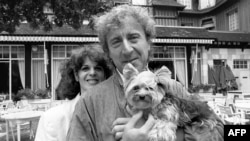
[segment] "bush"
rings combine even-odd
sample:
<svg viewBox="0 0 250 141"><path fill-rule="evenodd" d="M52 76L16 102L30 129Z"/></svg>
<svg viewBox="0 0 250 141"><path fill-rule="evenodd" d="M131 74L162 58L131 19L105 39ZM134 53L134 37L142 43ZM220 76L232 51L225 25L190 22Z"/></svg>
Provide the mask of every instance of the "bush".
<svg viewBox="0 0 250 141"><path fill-rule="evenodd" d="M201 90L208 91L212 88L213 90L215 86L214 85L206 84L199 84L201 85L197 85L195 86L191 85L188 90L190 91L188 92L195 93L196 93L200 91Z"/></svg>
<svg viewBox="0 0 250 141"><path fill-rule="evenodd" d="M30 88L27 88L19 90L15 96L13 96L13 101L20 101L22 99L34 99L34 94L33 90L30 89Z"/></svg>
<svg viewBox="0 0 250 141"><path fill-rule="evenodd" d="M39 98L46 99L44 98L49 98L49 90L47 89L38 89L35 91L35 95L39 97Z"/></svg>

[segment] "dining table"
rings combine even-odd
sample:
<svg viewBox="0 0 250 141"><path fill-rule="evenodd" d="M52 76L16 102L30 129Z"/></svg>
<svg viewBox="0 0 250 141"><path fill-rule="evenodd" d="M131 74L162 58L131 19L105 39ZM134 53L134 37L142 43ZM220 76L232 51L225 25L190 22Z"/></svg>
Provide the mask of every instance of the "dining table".
<svg viewBox="0 0 250 141"><path fill-rule="evenodd" d="M250 103L235 103L235 105L236 109L240 109L246 112L250 112Z"/></svg>
<svg viewBox="0 0 250 141"><path fill-rule="evenodd" d="M40 100L36 100L28 103L31 104L34 110L44 110L45 111L49 109L50 103L53 102L49 99L42 99Z"/></svg>
<svg viewBox="0 0 250 141"><path fill-rule="evenodd" d="M13 140L15 140L13 133L13 131L12 127L9 126L11 122L12 123L16 123L17 125L17 141L21 141L21 127L20 129L21 124L26 123L24 122L29 122L30 126L30 136L32 135L34 138L34 132L31 128L32 126L32 122L35 121L39 120L40 116L45 112L43 111L23 111L19 112L7 113L4 115L0 117L6 121L6 141L9 141L9 127L11 128L12 136L13 136Z"/></svg>
<svg viewBox="0 0 250 141"><path fill-rule="evenodd" d="M228 91L227 94L229 95L233 95L235 99L236 98L249 99L250 99L250 91L236 90L231 90L233 91Z"/></svg>

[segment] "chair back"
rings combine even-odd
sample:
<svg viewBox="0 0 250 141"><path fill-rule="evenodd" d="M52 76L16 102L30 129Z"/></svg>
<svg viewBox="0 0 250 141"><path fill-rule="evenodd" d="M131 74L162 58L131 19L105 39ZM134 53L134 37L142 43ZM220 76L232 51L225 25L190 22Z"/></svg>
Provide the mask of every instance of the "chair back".
<svg viewBox="0 0 250 141"><path fill-rule="evenodd" d="M1 93L0 98L0 102L2 102L6 99L6 95L2 95Z"/></svg>
<svg viewBox="0 0 250 141"><path fill-rule="evenodd" d="M20 109L32 110L32 108L31 104L29 104L28 100L21 100L17 102L16 106Z"/></svg>
<svg viewBox="0 0 250 141"><path fill-rule="evenodd" d="M219 111L219 117L221 117L221 118L225 123L225 121L232 124L243 124L243 125L247 123L248 121L249 123L249 119L246 119L245 116L245 112L241 111L242 112L233 112L232 108L229 106L227 106L217 105L217 107Z"/></svg>
<svg viewBox="0 0 250 141"><path fill-rule="evenodd" d="M250 100L246 99L235 99L235 103L247 103L245 104L250 103Z"/></svg>
<svg viewBox="0 0 250 141"><path fill-rule="evenodd" d="M235 99L236 99L234 95L230 94L228 94L226 98L225 106L233 105L235 103Z"/></svg>
<svg viewBox="0 0 250 141"><path fill-rule="evenodd" d="M214 101L216 105L221 105L225 106L226 102L226 98L215 98Z"/></svg>
<svg viewBox="0 0 250 141"><path fill-rule="evenodd" d="M68 101L66 100L56 100L52 101L49 105L49 108L51 108L62 104Z"/></svg>
<svg viewBox="0 0 250 141"><path fill-rule="evenodd" d="M13 101L9 101L7 104L7 108L9 109L10 108L15 108L15 105Z"/></svg>
<svg viewBox="0 0 250 141"><path fill-rule="evenodd" d="M217 105L219 112L222 116L226 116L227 117L233 115L233 111L231 107L229 106Z"/></svg>

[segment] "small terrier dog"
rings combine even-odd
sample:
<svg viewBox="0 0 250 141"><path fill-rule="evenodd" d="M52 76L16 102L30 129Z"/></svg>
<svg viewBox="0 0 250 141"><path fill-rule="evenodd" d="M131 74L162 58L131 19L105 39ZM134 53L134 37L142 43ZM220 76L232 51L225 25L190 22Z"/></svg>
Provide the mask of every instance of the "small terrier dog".
<svg viewBox="0 0 250 141"><path fill-rule="evenodd" d="M195 124L201 126L208 125L211 129L215 125L215 121L211 118L212 112L210 108L204 102L193 100L190 95L189 98L180 98L172 93L172 84L177 82L171 79L171 73L165 65L154 73L148 70L140 73L138 71L132 64L129 63L125 65L123 70L124 82L124 87L125 95L127 102L125 109L131 116L141 110L143 111L143 118L147 119L149 113L153 115L156 121L156 123L151 131L150 130L149 137L150 141L176 141L176 131L179 126L191 125Z"/></svg>

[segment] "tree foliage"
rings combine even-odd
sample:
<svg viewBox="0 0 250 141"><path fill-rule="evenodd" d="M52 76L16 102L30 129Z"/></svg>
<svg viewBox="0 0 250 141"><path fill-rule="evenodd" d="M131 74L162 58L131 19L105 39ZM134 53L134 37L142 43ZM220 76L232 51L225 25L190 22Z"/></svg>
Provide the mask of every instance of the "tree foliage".
<svg viewBox="0 0 250 141"><path fill-rule="evenodd" d="M18 27L22 21L27 21L33 29L37 29L41 27L46 31L52 30L54 24L60 27L66 24L71 25L74 29L78 29L82 26L83 20L92 20L91 16L96 14L101 13L107 10L111 7L111 1L107 2L104 2L100 0L0 0L0 32L5 31L10 33L14 33L17 25ZM50 7L53 11L53 20L47 19L48 13L44 13L44 6Z"/></svg>

